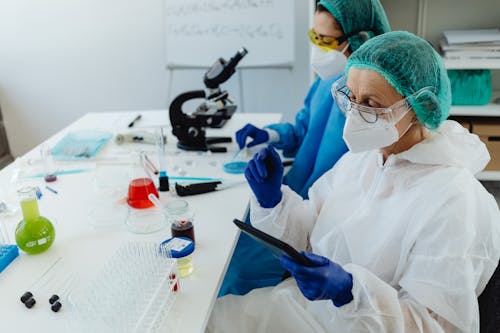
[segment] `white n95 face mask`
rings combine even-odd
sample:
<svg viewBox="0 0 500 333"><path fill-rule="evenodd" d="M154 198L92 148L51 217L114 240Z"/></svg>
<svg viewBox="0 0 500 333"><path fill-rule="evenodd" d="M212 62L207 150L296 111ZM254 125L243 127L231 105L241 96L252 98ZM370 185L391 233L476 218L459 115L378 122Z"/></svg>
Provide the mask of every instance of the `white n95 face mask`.
<svg viewBox="0 0 500 333"><path fill-rule="evenodd" d="M348 43L342 51L334 50L329 51L325 51L321 49L316 45L312 45L311 54L311 66L321 79L326 80L334 77L339 75L343 73L347 62L347 58L344 53L350 45Z"/></svg>
<svg viewBox="0 0 500 333"><path fill-rule="evenodd" d="M359 111L355 110L349 112L344 127L343 134L343 138L351 152L355 153L383 148L389 146L397 141L406 134L413 124L413 122L410 123L404 132L400 136L396 127L396 125L406 114L411 109L407 106L406 110L395 119L391 116L387 119L379 117L374 123L367 122L361 115Z"/></svg>
<svg viewBox="0 0 500 333"><path fill-rule="evenodd" d="M352 111L347 117L343 132L343 138L348 147L351 152L355 153L377 149L389 146L399 139L398 131L393 123L385 119L380 118L374 123L367 123L360 115L358 111Z"/></svg>

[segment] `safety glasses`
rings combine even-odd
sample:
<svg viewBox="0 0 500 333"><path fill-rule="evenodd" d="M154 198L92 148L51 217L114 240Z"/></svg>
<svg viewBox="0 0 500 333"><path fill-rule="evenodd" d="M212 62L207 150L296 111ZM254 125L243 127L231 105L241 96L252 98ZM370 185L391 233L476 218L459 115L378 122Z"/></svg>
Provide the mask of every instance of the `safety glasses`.
<svg viewBox="0 0 500 333"><path fill-rule="evenodd" d="M359 33L360 32L355 32L335 38L335 37L324 36L320 36L316 34L315 29L311 28L308 33L311 43L317 46L321 49L325 51L329 51L337 49L339 45L346 41L350 37Z"/></svg>
<svg viewBox="0 0 500 333"><path fill-rule="evenodd" d="M343 113L347 115L352 112L357 112L366 123L376 123L380 116L389 120L400 118L397 116L402 113L406 113L411 107L407 97L386 108L381 108L371 107L355 103L351 99L352 95L346 84L346 78L342 77L332 85L331 93L340 109ZM412 95L413 96L419 94L422 90L427 89L427 87Z"/></svg>

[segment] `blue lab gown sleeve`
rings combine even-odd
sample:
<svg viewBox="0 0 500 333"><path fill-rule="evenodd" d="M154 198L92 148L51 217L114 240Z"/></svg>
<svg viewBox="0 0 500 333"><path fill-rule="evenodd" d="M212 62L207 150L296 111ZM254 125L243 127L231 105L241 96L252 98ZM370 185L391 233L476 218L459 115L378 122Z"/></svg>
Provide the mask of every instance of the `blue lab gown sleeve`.
<svg viewBox="0 0 500 333"><path fill-rule="evenodd" d="M333 166L336 162L348 149L342 137L345 117L334 101L331 92L331 87L338 77L327 80L317 79L311 87L304 103L304 107L296 116L295 125L287 124L274 124L267 127L276 131L280 134L280 141L273 144L277 149L282 149L284 157L295 157L294 163L284 179L284 183L303 197L307 198L308 189L317 179Z"/></svg>
<svg viewBox="0 0 500 333"><path fill-rule="evenodd" d="M321 80L317 79L310 88L308 93L304 101L304 106L296 115L295 120L295 124L283 123L274 124L266 126L266 127L274 130L279 133L280 140L272 145L276 148L282 150L285 157L295 157L296 154L307 132L309 126L310 110L311 101L317 90Z"/></svg>

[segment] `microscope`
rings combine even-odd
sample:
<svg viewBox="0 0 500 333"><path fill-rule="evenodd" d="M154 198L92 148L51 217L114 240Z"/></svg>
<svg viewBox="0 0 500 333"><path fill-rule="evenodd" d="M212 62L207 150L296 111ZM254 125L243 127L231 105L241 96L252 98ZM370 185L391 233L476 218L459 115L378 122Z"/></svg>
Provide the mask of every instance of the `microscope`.
<svg viewBox="0 0 500 333"><path fill-rule="evenodd" d="M231 137L206 137L205 127L218 128L223 126L226 122L234 113L237 107L229 97L228 92L220 89L220 85L229 79L235 72L235 68L240 61L248 52L243 46L229 61L219 58L207 71L204 76L205 90L196 90L184 92L176 97L171 103L169 107L169 115L172 128L172 132L178 139L177 145L180 149L195 151L226 152L228 148L224 147L213 146L212 144L231 142ZM188 100L200 98L205 100L197 107L196 111L189 114L184 113L181 106Z"/></svg>

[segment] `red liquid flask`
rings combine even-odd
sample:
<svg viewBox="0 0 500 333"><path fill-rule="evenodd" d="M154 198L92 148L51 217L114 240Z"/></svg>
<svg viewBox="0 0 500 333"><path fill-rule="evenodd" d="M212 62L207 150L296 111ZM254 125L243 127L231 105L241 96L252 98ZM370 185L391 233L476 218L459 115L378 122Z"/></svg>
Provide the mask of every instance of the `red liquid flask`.
<svg viewBox="0 0 500 333"><path fill-rule="evenodd" d="M154 194L159 199L159 195L157 190L152 179L148 178L138 178L132 180L129 185L128 196L127 201L130 206L134 208L141 209L152 207L153 203L149 200L148 196L150 193Z"/></svg>

